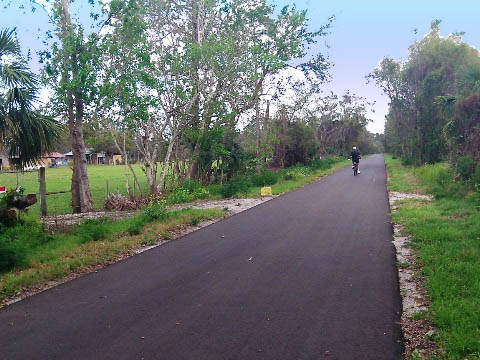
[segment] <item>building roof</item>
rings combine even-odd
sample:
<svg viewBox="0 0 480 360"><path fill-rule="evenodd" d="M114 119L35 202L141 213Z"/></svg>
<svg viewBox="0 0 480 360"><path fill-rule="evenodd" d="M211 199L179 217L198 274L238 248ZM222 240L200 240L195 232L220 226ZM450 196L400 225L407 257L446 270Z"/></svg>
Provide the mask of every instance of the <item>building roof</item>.
<svg viewBox="0 0 480 360"><path fill-rule="evenodd" d="M50 152L52 153L47 153L42 156L44 158L65 158L66 156L60 153L56 152Z"/></svg>

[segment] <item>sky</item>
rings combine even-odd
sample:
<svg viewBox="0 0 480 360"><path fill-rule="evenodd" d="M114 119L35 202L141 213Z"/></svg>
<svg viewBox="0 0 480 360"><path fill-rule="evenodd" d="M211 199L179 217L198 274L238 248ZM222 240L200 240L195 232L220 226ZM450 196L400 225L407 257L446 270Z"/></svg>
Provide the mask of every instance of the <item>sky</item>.
<svg viewBox="0 0 480 360"><path fill-rule="evenodd" d="M371 102L375 100L374 113L369 113L369 117L373 120L368 126L368 131L383 133L385 115L388 110L388 100L374 84L366 84L365 76L374 69L382 58L386 56L399 60L406 60L408 56L408 47L416 40L420 40L429 30L431 21L435 19L443 20L440 26L442 36L461 31L465 32L464 41L480 50L480 0L459 0L455 1L435 0L405 0L401 1L369 0L337 0L333 1L311 0L274 0L278 7L295 3L298 9L306 9L312 31L326 22L332 14L336 17L329 34L309 50L313 53L321 52L327 55L333 66L331 70L332 81L324 86L325 91L332 91L340 95L347 89ZM40 11L22 14L17 5L26 0L0 0L0 27L17 27L19 38L24 54L30 48L32 53L42 48L42 30L51 29L48 23L48 17L45 12ZM76 0L72 8L72 13L88 14L90 7L87 0ZM40 67L33 60L30 65L36 72ZM12 6L5 8L1 5L11 2ZM413 30L418 29L417 35Z"/></svg>

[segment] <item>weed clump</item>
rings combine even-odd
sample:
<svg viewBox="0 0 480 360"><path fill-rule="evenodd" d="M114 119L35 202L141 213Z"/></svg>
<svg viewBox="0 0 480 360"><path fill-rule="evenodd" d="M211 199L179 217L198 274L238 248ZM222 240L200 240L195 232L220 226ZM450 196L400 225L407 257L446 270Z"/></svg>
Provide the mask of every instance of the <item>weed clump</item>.
<svg viewBox="0 0 480 360"><path fill-rule="evenodd" d="M252 183L256 186L270 186L276 184L278 180L278 174L273 171L263 170L258 174L252 175L251 179Z"/></svg>
<svg viewBox="0 0 480 360"><path fill-rule="evenodd" d="M157 220L164 220L168 218L167 203L165 200L158 200L150 202L147 206L145 206L143 210L143 214L149 222L151 222Z"/></svg>
<svg viewBox="0 0 480 360"><path fill-rule="evenodd" d="M168 204L172 204L185 203L193 201L197 199L204 199L210 197L210 192L206 188L202 187L200 181L194 179L190 179L184 181L181 185L177 187L168 195L167 200Z"/></svg>

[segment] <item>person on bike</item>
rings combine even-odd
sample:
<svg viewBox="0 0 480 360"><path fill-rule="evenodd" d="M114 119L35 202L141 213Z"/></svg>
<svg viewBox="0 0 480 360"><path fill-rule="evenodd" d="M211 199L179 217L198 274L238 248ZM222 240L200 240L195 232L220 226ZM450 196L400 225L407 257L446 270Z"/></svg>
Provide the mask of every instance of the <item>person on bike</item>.
<svg viewBox="0 0 480 360"><path fill-rule="evenodd" d="M357 163L358 174L360 174L360 170L359 161L361 157L361 155L359 151L357 150L356 146L353 146L352 153L351 151L352 166L353 164L352 169L355 163Z"/></svg>

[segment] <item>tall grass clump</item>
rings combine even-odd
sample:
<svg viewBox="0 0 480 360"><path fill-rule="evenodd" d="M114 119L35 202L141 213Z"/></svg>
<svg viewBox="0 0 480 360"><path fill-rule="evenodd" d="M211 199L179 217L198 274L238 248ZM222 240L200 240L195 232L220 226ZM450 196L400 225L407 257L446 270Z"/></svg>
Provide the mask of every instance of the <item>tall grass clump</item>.
<svg viewBox="0 0 480 360"><path fill-rule="evenodd" d="M275 184L278 180L278 175L276 172L263 169L260 173L252 175L251 177L251 181L253 185L258 186L270 186Z"/></svg>
<svg viewBox="0 0 480 360"><path fill-rule="evenodd" d="M444 164L434 164L432 165L425 165L415 169L414 172L415 176L420 180L423 185L425 185L436 198L460 197L464 197L468 191L468 185L460 181L456 181L454 172Z"/></svg>
<svg viewBox="0 0 480 360"><path fill-rule="evenodd" d="M106 238L111 232L111 226L112 220L106 217L95 219L89 219L85 220L82 224L78 225L73 229L72 234L78 236L81 243L84 243L92 241L98 241Z"/></svg>

